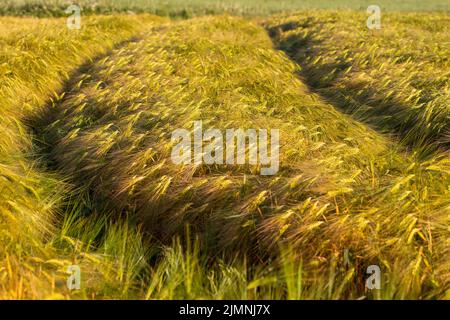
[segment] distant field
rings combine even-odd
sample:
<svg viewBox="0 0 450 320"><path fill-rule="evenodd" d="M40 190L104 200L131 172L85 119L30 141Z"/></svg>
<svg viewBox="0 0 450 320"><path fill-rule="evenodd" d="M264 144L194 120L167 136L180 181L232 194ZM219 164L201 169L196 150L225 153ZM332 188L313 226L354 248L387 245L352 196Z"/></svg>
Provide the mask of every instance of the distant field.
<svg viewBox="0 0 450 320"><path fill-rule="evenodd" d="M188 17L198 15L227 13L241 15L259 16L288 11L315 9L341 9L364 10L371 4L376 4L386 11L450 11L450 0L431 0L427 1L407 0L379 0L375 2L371 0L263 0L259 1L245 0L191 0L187 1L183 0L80 0L76 1L62 0L4 0L0 5L0 15L27 15L50 16L64 16L64 10L70 3L75 3L81 6L85 14L120 12L132 11L136 13L146 12L161 15Z"/></svg>

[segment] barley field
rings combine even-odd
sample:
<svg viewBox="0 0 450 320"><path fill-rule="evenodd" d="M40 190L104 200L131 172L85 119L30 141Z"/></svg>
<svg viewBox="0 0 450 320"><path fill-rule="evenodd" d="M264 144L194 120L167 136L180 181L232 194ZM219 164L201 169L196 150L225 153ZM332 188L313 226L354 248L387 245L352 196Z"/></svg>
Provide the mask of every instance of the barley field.
<svg viewBox="0 0 450 320"><path fill-rule="evenodd" d="M368 29L365 1L182 1L83 0L80 29L69 29L65 1L21 0L0 3L0 155L0 299L440 299L450 299L450 2L381 1L381 29ZM216 162L196 161L177 163L173 157L177 129L196 138L199 120L204 128L251 130L261 128L279 131L278 165L273 174L262 174L265 165L250 160L237 163L222 161L224 152L201 140L200 150L209 150ZM381 271L380 285L375 289L367 286L368 270L374 266ZM245 137L244 161L264 153L259 139L257 151ZM67 285L73 265L80 269L81 283L76 289ZM210 141L227 140L216 134ZM274 139L269 153L274 157Z"/></svg>

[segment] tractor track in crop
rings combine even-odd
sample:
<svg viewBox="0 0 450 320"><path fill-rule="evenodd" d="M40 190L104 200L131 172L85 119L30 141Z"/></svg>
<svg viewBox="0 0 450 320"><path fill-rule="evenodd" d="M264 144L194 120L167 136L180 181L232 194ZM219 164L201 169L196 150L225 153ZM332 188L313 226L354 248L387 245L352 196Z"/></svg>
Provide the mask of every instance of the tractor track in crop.
<svg viewBox="0 0 450 320"><path fill-rule="evenodd" d="M317 80L317 74L326 74L336 70L345 70L350 67L346 62L329 64L322 66L314 66L304 62L305 57L310 59L319 55L320 40L315 39L315 35L323 27L322 23L311 17L301 24L292 22L283 23L276 25L263 25L272 41L275 49L282 51L295 63L301 67L298 75L307 86L311 92L317 94L324 101L343 113L372 128L408 150L414 149L420 150L425 157L437 151L448 153L450 149L450 125L443 128L439 134L433 133L425 133L420 139L413 136L412 130L421 120L422 115L411 111L411 107L400 101L386 102L372 98L381 93L386 96L388 94L375 88L367 88L362 85L352 88L352 92L344 85L336 85L339 79L324 83ZM308 30L309 34L306 38L299 39L294 35L282 38L283 33L287 33L298 28ZM363 92L358 96L351 93L356 91Z"/></svg>

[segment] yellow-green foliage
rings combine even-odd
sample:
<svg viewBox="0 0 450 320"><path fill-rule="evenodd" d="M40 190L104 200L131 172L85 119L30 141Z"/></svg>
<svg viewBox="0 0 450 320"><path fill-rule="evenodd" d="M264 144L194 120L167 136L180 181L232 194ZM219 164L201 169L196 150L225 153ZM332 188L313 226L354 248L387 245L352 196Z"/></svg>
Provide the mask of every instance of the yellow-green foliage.
<svg viewBox="0 0 450 320"><path fill-rule="evenodd" d="M374 297L391 298L448 298L450 257L449 252L450 169L447 155L434 154L422 161L415 153L407 153L396 143L339 112L318 95L310 92L297 76L300 69L284 53L274 50L270 38L262 27L239 18L216 17L169 23L151 30L139 41L129 42L74 75L66 91L34 119L33 125L48 148L49 158L58 170L78 186L88 189L94 202L117 217L126 214L142 223L146 233L169 245L173 236L183 234L185 225L189 223L192 232L199 237L201 248L213 256L246 255L250 264L283 265L287 291L276 291L279 298L298 297L356 298L364 295L365 268L371 264L379 264L383 271L383 289ZM179 128L192 129L193 120L203 120L204 128L268 128L281 129L280 172L275 177L262 177L255 166L175 165L170 160L172 130ZM148 288L147 297L197 297L188 285L179 296L160 277ZM277 260L278 246L289 247L291 260ZM304 287L310 292L296 295L298 283L304 271ZM271 287L270 277L246 288ZM161 269L186 266L163 261ZM346 267L343 256L346 249L352 257ZM183 274L193 282L192 271ZM168 261L176 262L170 250Z"/></svg>
<svg viewBox="0 0 450 320"><path fill-rule="evenodd" d="M381 29L369 30L366 25L367 15L362 13L348 12L320 12L271 17L266 23L268 29L279 47L295 59L302 67L302 74L310 85L346 111L386 132L399 134L407 144L417 146L429 150L433 143L449 148L450 110L448 101L450 100L450 17L447 13L437 14L411 13L382 13Z"/></svg>
<svg viewBox="0 0 450 320"><path fill-rule="evenodd" d="M64 236L64 241L70 242L69 251L72 257L65 253L58 252L51 243L59 232L54 227L56 216L61 205L60 199L66 196L67 186L53 175L36 168L35 158L29 131L24 124L24 120L39 112L55 93L61 91L64 82L75 69L92 57L104 53L118 43L135 35L152 21L160 21L161 19L118 16L87 18L83 20L84 26L81 31L71 31L67 29L65 19L43 20L34 19L2 18L0 24L0 121L0 213L0 298L28 298L47 297L62 290L55 291L55 273L51 271L56 268L63 269L78 252L87 253L74 245L76 241Z"/></svg>

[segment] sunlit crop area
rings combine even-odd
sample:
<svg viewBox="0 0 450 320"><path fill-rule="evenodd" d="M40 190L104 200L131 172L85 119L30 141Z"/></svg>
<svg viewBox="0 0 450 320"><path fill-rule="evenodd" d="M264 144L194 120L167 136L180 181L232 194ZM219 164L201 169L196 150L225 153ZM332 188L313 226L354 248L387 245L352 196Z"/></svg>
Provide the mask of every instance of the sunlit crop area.
<svg viewBox="0 0 450 320"><path fill-rule="evenodd" d="M65 18L0 17L0 127L3 133L0 141L0 298L5 299L392 299L450 299L450 166L449 153L450 17L448 13L383 13L381 30L367 30L365 12L318 10L271 14L282 11L269 1L258 15L207 15L197 10L188 20L177 14L177 19L146 14L82 15L81 30L68 30ZM201 120L205 128L278 129L280 133L279 168L275 175L260 175L260 164L176 164L171 160L173 130L184 129L194 135L194 122ZM366 288L367 268L374 265L381 269L381 287L374 290ZM81 288L74 290L67 288L68 267L75 265L81 269ZM25 2L0 8L13 15L27 8ZM48 10L60 10L53 1ZM359 9L350 1L350 9ZM35 8L27 13L43 12Z"/></svg>

